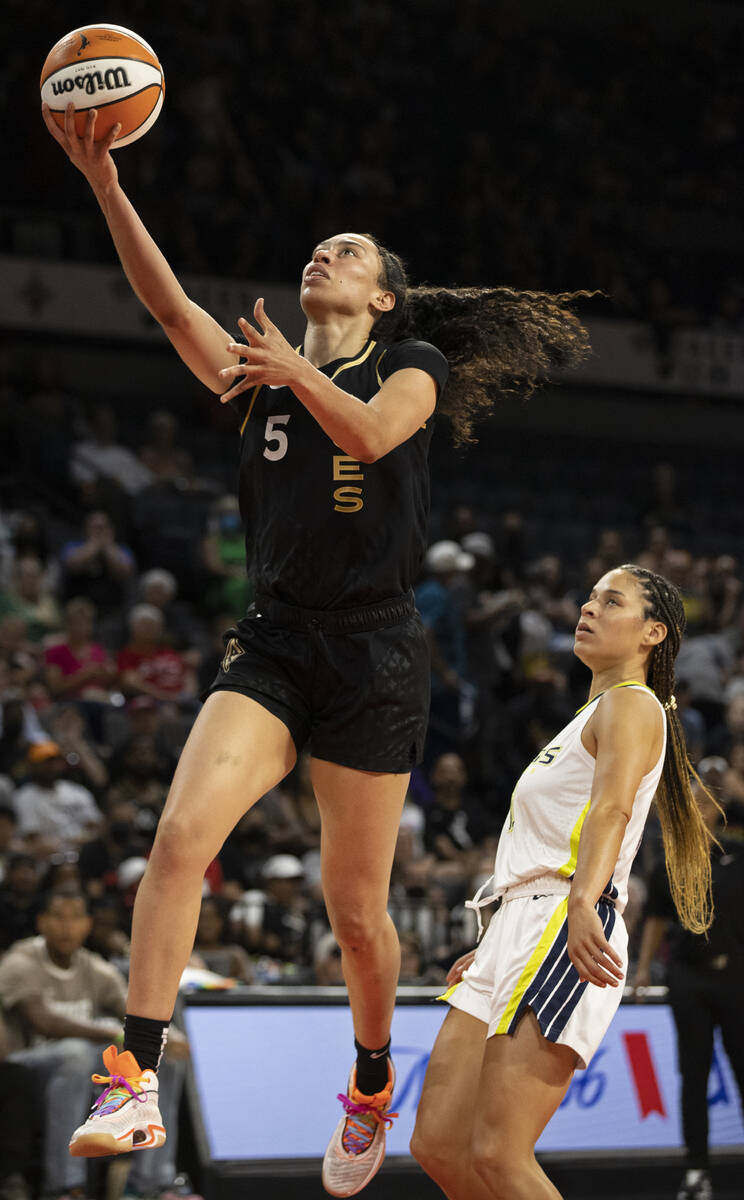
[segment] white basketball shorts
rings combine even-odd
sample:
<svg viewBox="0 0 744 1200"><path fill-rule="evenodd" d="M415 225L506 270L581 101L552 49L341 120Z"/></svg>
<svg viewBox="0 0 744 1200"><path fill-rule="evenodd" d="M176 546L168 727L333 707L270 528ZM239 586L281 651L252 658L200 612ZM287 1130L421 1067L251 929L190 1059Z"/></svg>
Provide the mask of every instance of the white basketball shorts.
<svg viewBox="0 0 744 1200"><path fill-rule="evenodd" d="M513 1033L526 1009L533 1010L543 1034L550 1041L570 1046L579 1056L578 1068L585 1069L605 1034L623 996L623 982L603 988L581 980L567 953L567 894L538 894L539 880L533 894L507 895L492 917L473 962L461 981L442 996L453 1006L488 1024L487 1036ZM605 936L627 968L627 932L621 915L608 903L601 899L596 906L604 927Z"/></svg>

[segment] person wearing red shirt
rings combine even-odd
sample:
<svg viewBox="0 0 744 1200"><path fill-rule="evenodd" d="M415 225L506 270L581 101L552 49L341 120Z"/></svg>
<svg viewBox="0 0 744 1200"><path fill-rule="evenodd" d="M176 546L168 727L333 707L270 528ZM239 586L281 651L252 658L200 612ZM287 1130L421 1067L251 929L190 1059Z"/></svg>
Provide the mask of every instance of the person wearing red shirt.
<svg viewBox="0 0 744 1200"><path fill-rule="evenodd" d="M162 614L154 605L140 604L133 607L129 615L130 642L118 653L117 662L123 691L127 696L146 695L163 701L195 700L197 691L195 674L182 654L165 645Z"/></svg>

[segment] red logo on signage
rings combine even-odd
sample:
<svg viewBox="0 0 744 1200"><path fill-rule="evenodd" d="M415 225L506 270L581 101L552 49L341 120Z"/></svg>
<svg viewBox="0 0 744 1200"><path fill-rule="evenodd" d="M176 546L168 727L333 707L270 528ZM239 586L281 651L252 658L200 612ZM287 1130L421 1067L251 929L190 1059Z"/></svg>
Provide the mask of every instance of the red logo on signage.
<svg viewBox="0 0 744 1200"><path fill-rule="evenodd" d="M626 1032L622 1034L636 1093L641 1119L655 1112L663 1117L667 1115L657 1076L655 1065L652 1057L647 1032Z"/></svg>

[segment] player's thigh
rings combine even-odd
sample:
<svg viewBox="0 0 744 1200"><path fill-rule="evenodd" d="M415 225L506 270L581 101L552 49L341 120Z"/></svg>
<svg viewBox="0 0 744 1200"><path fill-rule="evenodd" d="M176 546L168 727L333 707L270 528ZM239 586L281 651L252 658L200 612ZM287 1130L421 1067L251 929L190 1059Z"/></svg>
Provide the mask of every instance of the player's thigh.
<svg viewBox="0 0 744 1200"><path fill-rule="evenodd" d="M334 910L344 906L386 906L391 872L401 814L410 776L406 774L380 774L361 771L313 758L311 764L312 780L321 818L321 866L325 899L332 919Z"/></svg>
<svg viewBox="0 0 744 1200"><path fill-rule="evenodd" d="M255 701L237 692L220 691L210 695L196 719L180 757L158 829L158 841L187 838L197 854L211 861L227 835L246 811L292 770L296 757L295 747L287 727L274 715Z"/></svg>
<svg viewBox="0 0 744 1200"><path fill-rule="evenodd" d="M577 1054L568 1046L550 1042L543 1036L533 1012L528 1009L513 1035L497 1034L488 1038L484 1055L474 1119L472 1149L475 1158L486 1158L531 1155L537 1140L565 1096L577 1063Z"/></svg>
<svg viewBox="0 0 744 1200"><path fill-rule="evenodd" d="M479 1083L486 1044L487 1024L462 1010L451 1008L445 1017L431 1053L417 1110L416 1123L411 1144L412 1154L423 1160L439 1159L445 1162L464 1162L468 1158L476 1107L479 1100Z"/></svg>

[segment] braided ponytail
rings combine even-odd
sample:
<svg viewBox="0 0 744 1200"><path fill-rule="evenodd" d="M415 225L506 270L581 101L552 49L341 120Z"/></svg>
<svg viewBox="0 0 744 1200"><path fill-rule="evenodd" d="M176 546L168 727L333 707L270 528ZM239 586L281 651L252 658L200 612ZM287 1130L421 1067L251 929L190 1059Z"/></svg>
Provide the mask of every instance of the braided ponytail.
<svg viewBox="0 0 744 1200"><path fill-rule="evenodd" d="M666 710L668 730L666 755L656 796L656 802L662 830L668 877L675 906L682 925L694 933L705 933L713 919L710 854L711 844L715 839L705 825L692 791L691 778L696 779L705 794L720 808L716 800L704 786L688 757L684 733L676 708L674 693L674 662L679 650L686 621L680 593L676 587L662 576L634 564L625 564L620 568L637 578L643 591L645 603L644 618L664 622L668 632L665 639L653 648L649 658L647 683Z"/></svg>

